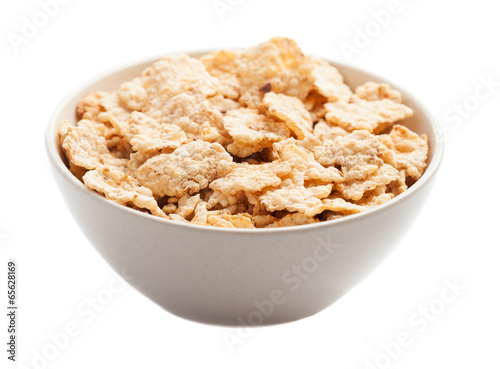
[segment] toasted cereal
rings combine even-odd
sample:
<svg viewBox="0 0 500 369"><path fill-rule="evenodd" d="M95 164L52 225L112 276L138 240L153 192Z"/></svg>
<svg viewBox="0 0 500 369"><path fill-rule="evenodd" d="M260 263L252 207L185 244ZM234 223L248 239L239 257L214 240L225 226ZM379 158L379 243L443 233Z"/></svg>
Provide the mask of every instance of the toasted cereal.
<svg viewBox="0 0 500 369"><path fill-rule="evenodd" d="M232 158L219 143L209 143L197 140L183 145L177 149L171 154L163 154L153 157L145 162L142 166L137 169L136 176L140 184L152 190L155 196L175 196L180 197L185 194L194 194L207 187L211 181L229 172L236 164L232 162Z"/></svg>
<svg viewBox="0 0 500 369"><path fill-rule="evenodd" d="M168 203L162 207L162 211L166 214L168 215L171 214L176 213L177 209L177 205L173 203Z"/></svg>
<svg viewBox="0 0 500 369"><path fill-rule="evenodd" d="M211 209L218 206L225 209L235 204L239 201L239 197L240 193L234 194L234 195L227 193L220 192L215 190L211 194L207 201L207 209Z"/></svg>
<svg viewBox="0 0 500 369"><path fill-rule="evenodd" d="M286 215L282 218L266 226L268 228L284 227L300 225L310 224L319 222L319 220L313 217L309 217L301 213L291 213Z"/></svg>
<svg viewBox="0 0 500 369"><path fill-rule="evenodd" d="M133 152L132 146L131 146L129 141L130 137L129 135L125 136L115 135L111 135L106 141L107 146L111 154L117 158L128 159Z"/></svg>
<svg viewBox="0 0 500 369"><path fill-rule="evenodd" d="M148 100L148 94L146 89L143 83L140 78L135 78L134 80L127 82L123 83L120 87L118 91L118 96L121 104L130 111L139 111L147 104Z"/></svg>
<svg viewBox="0 0 500 369"><path fill-rule="evenodd" d="M370 174L367 178L359 179L353 179L336 185L336 189L347 199L354 200L358 200L362 198L365 192L375 189L377 187L387 185L392 182L400 180L399 172L393 167L387 164L383 164L383 165Z"/></svg>
<svg viewBox="0 0 500 369"><path fill-rule="evenodd" d="M358 130L344 136L338 136L332 141L326 141L321 145L316 146L313 150L316 160L321 164L325 166L340 166L345 181L356 179L363 179L380 167L384 162L381 156L386 148L376 137L365 130Z"/></svg>
<svg viewBox="0 0 500 369"><path fill-rule="evenodd" d="M218 110L221 114L225 114L229 111L234 110L241 108L241 104L229 98L226 98L222 95L216 95L205 99L204 103L207 107Z"/></svg>
<svg viewBox="0 0 500 369"><path fill-rule="evenodd" d="M411 177L416 180L422 175L426 165L426 160L428 152L427 136L425 135L420 136L401 125L395 125L388 135L381 135L377 138L383 143L392 151L392 157L388 155L388 162L399 170L403 170Z"/></svg>
<svg viewBox="0 0 500 369"><path fill-rule="evenodd" d="M271 215L267 214L265 215L253 215L251 218L256 228L263 228L269 226L277 221L279 219Z"/></svg>
<svg viewBox="0 0 500 369"><path fill-rule="evenodd" d="M406 191L425 171L428 152L427 138L396 122L412 116L413 111L402 103L402 94L385 83L367 82L357 87L354 94L337 68L325 61L304 55L294 40L276 37L257 46L241 51L216 51L196 59L184 54L167 56L149 66L138 76L121 84L117 90L90 92L77 104L77 122L75 126L63 122L59 130L59 142L71 172L89 188L120 204L175 222L226 228L270 228L310 224L342 218L381 205Z"/></svg>
<svg viewBox="0 0 500 369"><path fill-rule="evenodd" d="M286 125L295 135L299 140L304 138L307 135L312 132L313 122L309 113L304 107L302 101L295 97L282 94L277 94L273 92L269 92L264 95L263 104L266 108L268 113L271 117L277 118L278 121L283 121Z"/></svg>
<svg viewBox="0 0 500 369"><path fill-rule="evenodd" d="M137 180L114 168L105 166L102 166L97 169L89 171L83 176L83 180L86 186L96 191L105 195L109 199L122 205L133 204L139 208L143 208L149 210L154 215L161 217L166 217L157 204L150 189L140 186Z"/></svg>
<svg viewBox="0 0 500 369"><path fill-rule="evenodd" d="M402 103L402 97L400 92L392 88L386 83L377 83L369 81L362 85L356 88L355 93L359 98L369 101L376 101L380 100L387 99L391 100L397 103Z"/></svg>
<svg viewBox="0 0 500 369"><path fill-rule="evenodd" d="M379 132L384 129L390 124L395 122L413 116L413 110L402 104L400 104L388 99L369 101L361 99L354 94L349 101L341 100L337 102L325 104L327 112L324 118L332 124L340 126L348 131L361 130L365 129L371 132Z"/></svg>
<svg viewBox="0 0 500 369"><path fill-rule="evenodd" d="M312 71L311 74L314 80L314 88L318 93L326 98L328 102L335 102L341 100L348 101L352 94L352 92L348 85L343 82L343 77L336 68L326 61L321 60L317 60L317 64Z"/></svg>
<svg viewBox="0 0 500 369"><path fill-rule="evenodd" d="M319 122L314 125L313 135L318 137L322 137L327 140L333 140L339 136L344 136L349 133L344 129L338 126L332 125L324 120L320 120Z"/></svg>
<svg viewBox="0 0 500 369"><path fill-rule="evenodd" d="M345 217L345 214L342 214L334 212L329 211L325 211L320 218L322 222L323 221L330 221L338 219Z"/></svg>
<svg viewBox="0 0 500 369"><path fill-rule="evenodd" d="M237 100L240 94L240 84L235 72L239 62L240 52L236 51L231 51L224 50L210 53L200 58L200 59L205 66L208 72L219 80L221 85L220 92L225 96L231 99Z"/></svg>
<svg viewBox="0 0 500 369"><path fill-rule="evenodd" d="M167 217L167 219L179 222L186 223L191 223L187 220L183 217L176 214L169 214ZM190 222L192 223L193 223L192 221Z"/></svg>
<svg viewBox="0 0 500 369"><path fill-rule="evenodd" d="M339 170L334 167L325 167L315 160L314 154L300 146L294 141L290 139L289 140L278 143L273 146L273 154L279 161L290 164L293 169L293 173L292 174L296 183L304 183L304 181L316 181L325 184L333 182L338 182L342 181L342 175Z"/></svg>
<svg viewBox="0 0 500 369"><path fill-rule="evenodd" d="M109 95L109 92L101 91L94 92L89 92L83 99L78 102L76 110L77 116L79 120L83 119L96 120L98 115L103 109L100 103L101 99Z"/></svg>
<svg viewBox="0 0 500 369"><path fill-rule="evenodd" d="M75 166L90 170L95 169L102 165L106 164L121 167L125 165L124 161L111 155L104 137L98 135L95 123L85 119L80 121L78 127L73 127L66 123L62 126L60 130L63 134L60 139L62 147L68 160Z"/></svg>
<svg viewBox="0 0 500 369"><path fill-rule="evenodd" d="M204 225L208 225L207 218L208 218L208 214L207 203L204 201L200 201L195 208L193 218L191 219L191 223L193 224Z"/></svg>
<svg viewBox="0 0 500 369"><path fill-rule="evenodd" d="M260 196L260 200L265 206L268 211L271 212L282 210L286 210L292 212L300 212L304 213L308 208L317 205L321 203L321 199L327 197L330 193L332 189L332 184L308 187L307 188L302 185L294 183L292 179L285 179L280 186L281 187L270 189Z"/></svg>
<svg viewBox="0 0 500 369"><path fill-rule="evenodd" d="M325 97L320 95L319 93L313 90L309 94L304 101L304 108L309 111L313 124L323 119L326 113L326 109L324 105L327 101Z"/></svg>
<svg viewBox="0 0 500 369"><path fill-rule="evenodd" d="M205 225L226 228L255 228L250 215L246 213L236 214L231 214L224 210L217 210L211 211L207 210L207 203L200 201L197 205L194 211L194 215L191 221L192 224Z"/></svg>
<svg viewBox="0 0 500 369"><path fill-rule="evenodd" d="M163 104L169 99L181 93L196 93L206 97L214 96L220 89L220 83L218 79L210 75L201 61L190 57L185 54L178 54L165 57L154 63L143 72L140 78L142 85L148 93L148 104L144 111L146 113L156 110L161 110Z"/></svg>
<svg viewBox="0 0 500 369"><path fill-rule="evenodd" d="M111 125L114 129L112 130L113 134L117 134L123 136L129 133L129 129L128 120L131 112L122 105L117 93L116 92L105 96L101 98L100 103L102 107L103 111L100 112L97 117L97 121Z"/></svg>
<svg viewBox="0 0 500 369"><path fill-rule="evenodd" d="M341 197L335 196L330 196L321 200L321 204L309 208L305 211L304 215L310 217L317 215L325 211L330 211L338 213L347 214L351 214L358 213L364 210L362 206L349 202L345 200Z"/></svg>
<svg viewBox="0 0 500 369"><path fill-rule="evenodd" d="M136 170L140 167L148 160L155 156L161 154L160 152L156 152L152 151L148 152L138 151L131 154L130 153L129 159L127 163L127 173L135 177Z"/></svg>
<svg viewBox="0 0 500 369"><path fill-rule="evenodd" d="M311 72L315 66L315 62L311 58L304 56L297 44L292 39L276 37L268 41L242 52L236 70L241 88L241 94L239 101L248 107L257 108L261 102L263 94L270 91L296 97L304 100L313 87L313 80Z"/></svg>
<svg viewBox="0 0 500 369"><path fill-rule="evenodd" d="M130 119L130 131L133 136L130 140L130 143L134 151L150 152L161 152L165 150L169 150L172 151L182 145L187 139L185 132L180 129L177 125L172 125L162 124L140 112L132 112Z"/></svg>
<svg viewBox="0 0 500 369"><path fill-rule="evenodd" d="M364 193L363 197L359 200L355 201L355 203L365 209L368 209L382 204L392 199L396 195L387 191L387 186L379 186L371 190Z"/></svg>
<svg viewBox="0 0 500 369"><path fill-rule="evenodd" d="M164 124L174 124L179 126L187 134L189 138L197 138L199 127L189 127L190 124L195 123L192 121L194 116L202 111L200 103L205 99L202 95L185 92L181 92L170 98L156 111L147 115Z"/></svg>
<svg viewBox="0 0 500 369"><path fill-rule="evenodd" d="M201 200L199 194L192 196L186 194L179 198L177 204L177 209L176 214L183 217L184 218L186 218L193 213L196 207Z"/></svg>
<svg viewBox="0 0 500 369"><path fill-rule="evenodd" d="M207 224L218 227L231 228L255 228L253 223L249 214L239 214L233 215L226 212L220 211L214 211L212 212L208 212L207 219Z"/></svg>
<svg viewBox="0 0 500 369"><path fill-rule="evenodd" d="M223 123L224 127L233 140L233 142L227 146L227 151L232 154L241 157L246 157L265 148L271 147L273 143L289 137L289 131L286 125L272 120L263 115L259 114L255 111L241 110L235 110L227 113L223 118Z"/></svg>
<svg viewBox="0 0 500 369"><path fill-rule="evenodd" d="M210 188L216 191L226 194L235 195L241 191L253 193L257 193L268 187L278 187L282 181L282 177L290 174L292 170L291 166L285 163L266 163L259 165L251 165L247 163L238 164L230 173L211 182Z"/></svg>
<svg viewBox="0 0 500 369"><path fill-rule="evenodd" d="M225 100L217 95L206 99L200 95L194 95L190 93L181 93L168 100L157 114L153 114L153 118L165 125L176 125L183 131L188 139L200 139L209 142L217 142L224 145L231 141L229 136L225 130L222 123L222 114L218 109L220 104L227 104Z"/></svg>

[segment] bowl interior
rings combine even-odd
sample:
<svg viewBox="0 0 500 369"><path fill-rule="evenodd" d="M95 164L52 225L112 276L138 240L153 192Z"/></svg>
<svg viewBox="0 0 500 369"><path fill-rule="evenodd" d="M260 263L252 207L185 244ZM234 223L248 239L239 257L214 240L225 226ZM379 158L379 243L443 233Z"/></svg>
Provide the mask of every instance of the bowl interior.
<svg viewBox="0 0 500 369"><path fill-rule="evenodd" d="M88 92L101 90L106 91L112 91L118 89L121 84L140 75L142 71L159 58L148 59L103 73L97 76L76 89L60 102L52 116L46 131L46 147L51 161L55 168L71 181L77 185L84 187L71 173L66 166L66 161L59 144L58 135L59 127L65 119L74 126L77 122L76 111L77 104ZM404 125L419 134L426 134L429 142L429 151L426 170L423 176L405 192L387 203L390 203L415 191L437 170L442 157L444 143L442 130L437 122L427 110L405 89L392 82L356 68L336 62L329 62L336 67L344 77L345 81L352 89L368 81L385 82L402 92L404 103L414 110L414 116L404 121ZM201 57L212 50L187 53L193 57ZM386 203L369 210L370 213Z"/></svg>

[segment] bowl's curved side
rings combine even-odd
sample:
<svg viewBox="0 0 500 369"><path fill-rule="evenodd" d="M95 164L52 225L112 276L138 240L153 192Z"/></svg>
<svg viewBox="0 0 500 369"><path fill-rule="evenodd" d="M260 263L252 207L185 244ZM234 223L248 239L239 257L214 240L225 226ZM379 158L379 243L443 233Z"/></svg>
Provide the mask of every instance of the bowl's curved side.
<svg viewBox="0 0 500 369"><path fill-rule="evenodd" d="M169 312L188 319L212 324L237 325L244 321L251 325L274 324L297 320L319 312L339 298L372 272L399 242L423 205L431 186L431 181L415 196L408 198L394 206L355 221L343 223L332 222L326 227L301 229L297 226L289 232L261 233L243 233L213 232L209 229L181 227L174 223L152 221L148 218L103 203L99 198L83 196L75 186L55 171L55 176L70 210L83 232L101 255L117 272L126 274L130 284Z"/></svg>
<svg viewBox="0 0 500 369"><path fill-rule="evenodd" d="M335 301L374 270L400 240L421 209L429 192L441 159L443 144L437 124L417 101L401 89L408 103L416 112L412 129L428 135L431 148L428 167L423 177L405 193L375 209L335 221L308 226L298 226L285 229L247 230L225 230L166 221L116 204L89 190L69 172L64 163L57 136L58 124L65 118L75 121L75 105L87 91L116 88L122 82L140 73L152 61L146 61L97 78L71 93L56 109L46 130L46 147L57 183L73 216L85 235L106 261L119 273L127 273L128 282L149 298L172 313L185 318L207 323L229 325L247 324L252 325L273 324L296 320L317 313ZM377 77L346 66L339 66L347 81L355 85Z"/></svg>

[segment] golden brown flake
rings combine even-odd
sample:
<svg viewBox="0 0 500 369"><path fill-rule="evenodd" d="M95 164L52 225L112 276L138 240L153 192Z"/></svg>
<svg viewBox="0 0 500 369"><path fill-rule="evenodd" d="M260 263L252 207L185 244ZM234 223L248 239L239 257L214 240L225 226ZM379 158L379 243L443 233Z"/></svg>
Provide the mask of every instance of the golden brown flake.
<svg viewBox="0 0 500 369"><path fill-rule="evenodd" d="M145 162L136 172L136 177L140 184L152 190L155 196L173 196L180 197L186 194L192 195L207 187L211 181L229 172L236 166L231 157L219 143L209 143L197 140L183 145L170 154L163 154L153 157Z"/></svg>
<svg viewBox="0 0 500 369"><path fill-rule="evenodd" d="M344 129L338 126L333 125L323 120L321 120L314 125L313 135L318 137L322 137L324 139L333 141L336 137L340 136L344 136L349 133Z"/></svg>
<svg viewBox="0 0 500 369"><path fill-rule="evenodd" d="M263 101L263 105L265 106L269 115L279 121L283 121L286 125L295 135L300 140L304 138L304 137L312 132L313 122L309 113L304 107L302 101L295 97L282 94L277 94L273 92L270 92L265 94Z"/></svg>
<svg viewBox="0 0 500 369"><path fill-rule="evenodd" d="M413 110L406 106L387 99L372 101L362 100L354 94L349 101L341 100L337 102L325 104L327 112L325 116L326 120L332 124L337 125L348 131L361 130L367 130L370 132L378 132L384 129L390 124L395 122L413 116Z"/></svg>
<svg viewBox="0 0 500 369"><path fill-rule="evenodd" d="M95 92L91 92L86 95L83 99L78 102L76 111L78 120L84 119L96 120L98 115L102 110L100 103L101 99L109 95L109 92L101 91L97 91Z"/></svg>
<svg viewBox="0 0 500 369"><path fill-rule="evenodd" d="M157 204L150 189L140 186L137 180L118 170L111 167L102 166L97 169L89 171L83 176L83 180L86 186L96 191L105 195L109 199L123 205L132 204L140 208L147 209L154 215L161 217L166 217Z"/></svg>
<svg viewBox="0 0 500 369"><path fill-rule="evenodd" d="M296 140L290 139L278 143L273 146L273 154L275 158L282 162L289 164L292 168L292 173L295 183L304 183L304 181L314 181L325 184L342 181L342 175L339 170L332 166L326 168L317 161L316 161L313 153L298 145Z"/></svg>
<svg viewBox="0 0 500 369"><path fill-rule="evenodd" d="M369 81L362 85L356 88L355 93L359 98L369 101L375 101L379 100L388 99L393 101L397 103L402 103L402 97L400 92L392 88L386 83L377 83Z"/></svg>
<svg viewBox="0 0 500 369"><path fill-rule="evenodd" d="M178 201L176 214L184 218L186 218L193 213L196 207L201 200L199 194L198 194L194 196L190 196L186 194L181 197Z"/></svg>
<svg viewBox="0 0 500 369"><path fill-rule="evenodd" d="M150 97L145 112L155 110L161 110L162 105L169 99L181 93L197 93L205 97L214 96L220 89L220 83L218 79L210 75L201 61L190 57L184 54L176 54L178 55L167 56L156 62L145 70L140 78L145 89Z"/></svg>
<svg viewBox="0 0 500 369"><path fill-rule="evenodd" d="M399 172L393 167L387 164L384 164L378 168L367 177L363 179L353 179L336 185L336 189L347 199L354 200L358 200L362 198L365 192L372 190L380 186L388 185L391 182L400 180Z"/></svg>
<svg viewBox="0 0 500 369"><path fill-rule="evenodd" d="M148 94L144 86L143 82L140 78L136 78L130 82L126 82L121 85L118 91L118 96L122 105L131 111L139 111L147 104L148 100Z"/></svg>
<svg viewBox="0 0 500 369"><path fill-rule="evenodd" d="M118 167L124 167L126 162L122 159L113 157L107 147L105 138L99 135L96 130L96 125L92 122L86 119L80 121L77 127L70 126L67 122L60 129L61 134L60 141L66 156L73 166L84 168L90 170L97 168L102 165L106 164Z"/></svg>
<svg viewBox="0 0 500 369"><path fill-rule="evenodd" d="M289 131L286 125L272 120L263 115L259 114L255 111L250 111L244 110L236 110L228 112L223 118L223 124L225 129L232 138L233 142L227 146L227 150L232 154L241 157L246 157L265 148L271 147L273 143L289 137Z"/></svg>
<svg viewBox="0 0 500 369"><path fill-rule="evenodd" d="M285 163L266 163L258 165L251 165L247 163L240 163L231 172L222 177L211 182L210 188L214 190L225 194L236 195L240 191L252 193L256 193L260 192L267 187L278 187L282 181L282 177L290 174L292 170L291 166Z"/></svg>
<svg viewBox="0 0 500 369"><path fill-rule="evenodd" d="M329 63L322 60L316 59L317 64L311 72L314 82L314 88L318 93L326 98L328 102L335 102L341 100L348 101L352 94L351 88L343 82L343 77L337 69Z"/></svg>
<svg viewBox="0 0 500 369"><path fill-rule="evenodd" d="M385 144L388 148L392 150L393 155L386 155L387 162L399 170L403 170L411 177L416 180L422 175L426 166L426 162L428 151L427 136L425 135L420 136L402 125L395 125L389 134L379 136L380 141Z"/></svg>
<svg viewBox="0 0 500 369"><path fill-rule="evenodd" d="M307 188L302 185L294 183L292 179L286 179L282 182L281 186L275 189L271 189L266 192L260 197L260 201L265 205L266 209L270 212L285 210L292 212L299 212L304 213L309 208L317 205L321 203L321 199L327 197L330 193L332 189L332 184L308 187Z"/></svg>
<svg viewBox="0 0 500 369"><path fill-rule="evenodd" d="M313 217L309 217L301 213L291 213L286 215L282 218L267 226L267 228L284 227L301 225L317 223L320 221Z"/></svg>
<svg viewBox="0 0 500 369"><path fill-rule="evenodd" d="M208 72L219 80L221 85L220 92L228 98L236 100L240 94L240 84L236 74L236 70L239 62L240 52L236 51L231 51L223 50L221 51L213 52L206 55L201 58L200 59L205 66Z"/></svg>
<svg viewBox="0 0 500 369"><path fill-rule="evenodd" d="M313 80L311 73L316 63L310 58L304 55L296 43L291 39L280 37L275 37L268 41L242 52L236 69L236 73L240 82L241 94L239 101L248 107L257 108L261 101L263 93L271 91L295 97L304 100L313 87Z"/></svg>
<svg viewBox="0 0 500 369"><path fill-rule="evenodd" d="M130 143L134 151L151 152L156 152L158 153L167 150L173 151L187 141L187 137L183 130L176 125L172 124L162 124L140 112L132 112L130 119L130 131L133 136L130 140Z"/></svg>
<svg viewBox="0 0 500 369"><path fill-rule="evenodd" d="M322 199L321 204L311 207L305 211L304 215L312 217L321 213L325 211L330 211L338 213L347 214L351 214L358 213L364 210L364 207L347 201L338 195L334 196L329 196L328 198Z"/></svg>

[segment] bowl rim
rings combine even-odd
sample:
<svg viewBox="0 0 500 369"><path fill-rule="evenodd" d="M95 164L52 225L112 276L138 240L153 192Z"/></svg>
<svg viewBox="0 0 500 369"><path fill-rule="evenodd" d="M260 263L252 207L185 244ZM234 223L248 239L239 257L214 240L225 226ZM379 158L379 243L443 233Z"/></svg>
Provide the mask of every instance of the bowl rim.
<svg viewBox="0 0 500 369"><path fill-rule="evenodd" d="M85 196L90 196L95 200L129 213L134 216L168 226L181 227L195 231L238 234L276 233L285 232L289 233L318 230L327 227L332 227L366 218L395 206L399 203L415 196L435 175L442 162L445 143L443 130L434 114L417 98L413 94L387 78L382 78L370 71L320 56L312 55L318 57L339 68L360 72L376 80L383 81L400 91L407 100L411 100L412 105L416 106L428 120L435 138L432 157L423 174L410 188L390 200L362 212L348 215L338 219L310 224L271 228L232 228L214 227L174 221L162 218L121 205L89 189L71 173L59 155L55 129L59 121L59 115L69 102L100 80L112 74L147 63L152 63L166 56L178 54L186 54L193 57L197 57L220 49L196 49L198 50L170 52L154 56L144 57L106 69L83 82L64 96L58 103L50 117L44 132L45 148L52 167L58 171L62 177ZM224 50L240 50L237 48L224 48Z"/></svg>

